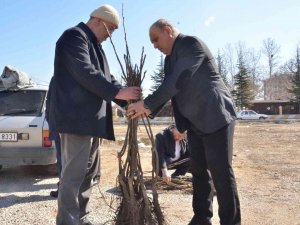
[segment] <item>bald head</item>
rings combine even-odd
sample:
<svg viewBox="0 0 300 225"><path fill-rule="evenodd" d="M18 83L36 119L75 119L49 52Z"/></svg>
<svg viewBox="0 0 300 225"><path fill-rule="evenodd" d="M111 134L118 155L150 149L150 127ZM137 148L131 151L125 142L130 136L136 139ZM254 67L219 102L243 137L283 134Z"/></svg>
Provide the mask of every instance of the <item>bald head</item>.
<svg viewBox="0 0 300 225"><path fill-rule="evenodd" d="M170 55L172 50L173 45L179 33L175 27L168 21L164 19L160 19L153 23L150 28L149 33L150 39L154 47L154 48L158 49L163 53L166 55Z"/></svg>
<svg viewBox="0 0 300 225"><path fill-rule="evenodd" d="M152 24L149 31L152 32L150 31L154 28L156 28L162 31L165 27L169 27L172 31L177 31L177 30L173 24L167 20L165 19L160 19L158 20Z"/></svg>

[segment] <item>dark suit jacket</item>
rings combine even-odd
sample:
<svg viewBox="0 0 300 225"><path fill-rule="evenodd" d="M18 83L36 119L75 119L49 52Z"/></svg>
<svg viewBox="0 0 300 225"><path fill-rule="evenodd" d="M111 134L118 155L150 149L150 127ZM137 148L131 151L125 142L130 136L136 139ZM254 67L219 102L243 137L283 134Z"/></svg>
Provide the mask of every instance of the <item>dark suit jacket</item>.
<svg viewBox="0 0 300 225"><path fill-rule="evenodd" d="M211 133L221 128L236 118L236 114L234 104L228 91L218 72L217 66L209 49L202 41L195 37L187 36L180 34L175 41L171 54L165 58L165 78L162 84L153 94L148 96L144 101L151 111L153 117L157 113L168 100L172 98L172 103L176 123L178 130L182 132L187 129L192 127L203 133Z"/></svg>
<svg viewBox="0 0 300 225"><path fill-rule="evenodd" d="M167 163L165 159L166 158L174 158L175 156L175 141L173 137L172 133L168 128L157 134L155 140L156 152L157 150L159 161L159 168L167 168ZM188 157L188 148L187 141L185 140L181 140L183 141L180 141L181 148L180 155L185 158Z"/></svg>
<svg viewBox="0 0 300 225"><path fill-rule="evenodd" d="M110 73L107 61L105 55L97 41L93 33L83 22L76 26L65 31L56 43L53 83L51 90L49 120L52 128L59 133L70 133L97 137L114 140L114 134L113 130L111 102L115 97L121 87ZM126 106L126 101L114 101L122 106Z"/></svg>

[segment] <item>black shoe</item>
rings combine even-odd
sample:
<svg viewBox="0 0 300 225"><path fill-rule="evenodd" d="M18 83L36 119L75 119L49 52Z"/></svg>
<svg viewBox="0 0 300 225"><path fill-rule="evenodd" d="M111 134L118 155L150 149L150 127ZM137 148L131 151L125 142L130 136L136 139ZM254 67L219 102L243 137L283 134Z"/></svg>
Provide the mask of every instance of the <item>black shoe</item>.
<svg viewBox="0 0 300 225"><path fill-rule="evenodd" d="M92 180L92 185L95 186L93 185L98 185L100 182L100 175L96 175Z"/></svg>
<svg viewBox="0 0 300 225"><path fill-rule="evenodd" d="M58 197L58 190L54 191L51 191L50 194L51 197L56 198Z"/></svg>
<svg viewBox="0 0 300 225"><path fill-rule="evenodd" d="M212 223L210 222L201 222L197 223L199 222L193 223L190 222L188 225L212 225Z"/></svg>
<svg viewBox="0 0 300 225"><path fill-rule="evenodd" d="M87 220L88 221L80 222L79 225L99 225L101 224L97 224L91 223L91 222Z"/></svg>
<svg viewBox="0 0 300 225"><path fill-rule="evenodd" d="M213 224L209 221L202 221L196 220L198 219L194 216L188 225L211 225Z"/></svg>
<svg viewBox="0 0 300 225"><path fill-rule="evenodd" d="M82 225L95 225L93 224L89 221L82 223L79 224Z"/></svg>

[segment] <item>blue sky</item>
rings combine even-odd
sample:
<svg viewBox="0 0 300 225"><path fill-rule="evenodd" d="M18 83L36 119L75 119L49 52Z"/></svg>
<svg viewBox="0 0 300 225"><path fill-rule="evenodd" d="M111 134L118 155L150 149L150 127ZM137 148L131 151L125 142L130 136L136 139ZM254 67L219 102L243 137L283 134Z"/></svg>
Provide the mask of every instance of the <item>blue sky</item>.
<svg viewBox="0 0 300 225"><path fill-rule="evenodd" d="M121 14L122 2L124 3L124 13L128 42L134 64L139 62L142 46L147 56L145 66L147 73L144 83L145 90L151 86L150 76L157 67L161 53L153 48L148 36L148 29L153 22L160 18L165 18L173 22L182 33L199 36L206 43L215 55L219 49L223 48L229 43L233 45L240 41L244 41L248 48L261 49L263 40L272 37L281 47L280 53L281 61L284 62L294 57L296 48L300 43L300 0L294 0L264 0L212 0L208 1L196 0L138 0L134 1L126 0L121 1L117 0L108 1L84 0L0 0L1 17L0 22L0 71L7 64L13 65L18 69L28 73L36 83L48 84L53 72L53 66L55 43L64 30L81 22L86 22L91 11L103 4L107 3L113 5ZM103 45L109 61L111 71L116 77L120 77L121 71L109 41L107 40ZM113 33L113 40L119 55L122 59L125 45L123 30L119 29Z"/></svg>

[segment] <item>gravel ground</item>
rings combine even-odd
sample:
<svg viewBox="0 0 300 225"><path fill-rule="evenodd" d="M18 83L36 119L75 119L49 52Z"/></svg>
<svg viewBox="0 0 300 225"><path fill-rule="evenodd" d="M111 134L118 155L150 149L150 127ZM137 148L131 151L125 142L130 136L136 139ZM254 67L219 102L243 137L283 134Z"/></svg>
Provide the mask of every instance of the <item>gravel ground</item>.
<svg viewBox="0 0 300 225"><path fill-rule="evenodd" d="M0 225L54 225L55 221L57 205L56 199L49 196L49 192L57 187L56 185L58 180L56 176L50 175L48 171L42 167L19 167L15 168L4 168L0 173L1 178L0 193ZM90 220L102 224L111 224L110 222L114 217L114 211L109 208L108 205L116 206L117 200L116 195L113 194L115 189L114 186L109 186L103 187L101 184L94 187L90 206L92 210L90 216ZM179 191L165 192L159 191L159 202L163 199L165 207L162 206L163 210L168 207L177 206L181 204L186 205L191 205L191 195ZM173 218L168 222L173 225L180 225L185 224L189 221L183 221L181 215L177 213L167 216ZM183 207L182 212L188 211Z"/></svg>
<svg viewBox="0 0 300 225"><path fill-rule="evenodd" d="M300 123L287 123L287 124L243 122L237 124L234 145L234 155L233 164L237 181L241 204L243 225L300 225ZM44 167L17 167L15 168L5 168L0 171L0 225L55 225L55 221L57 205L56 200L49 196L49 192L55 189L58 179ZM120 148L125 131L123 124L115 127L117 143L105 142L101 149L102 176L100 185L94 188L90 207L92 211L90 215L91 221L108 225L114 216L114 211L110 209L108 205L117 206L116 197L114 193L118 168L116 153ZM192 195L183 191L175 190L169 191L159 190L159 201L170 225L187 225L192 216ZM151 156L145 132L139 128L139 134L144 144L139 146L144 173L151 171ZM213 224L218 225L217 206L217 201L214 201L214 213ZM166 126L152 126L153 133L157 133Z"/></svg>

